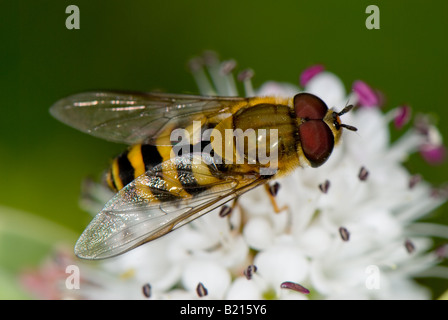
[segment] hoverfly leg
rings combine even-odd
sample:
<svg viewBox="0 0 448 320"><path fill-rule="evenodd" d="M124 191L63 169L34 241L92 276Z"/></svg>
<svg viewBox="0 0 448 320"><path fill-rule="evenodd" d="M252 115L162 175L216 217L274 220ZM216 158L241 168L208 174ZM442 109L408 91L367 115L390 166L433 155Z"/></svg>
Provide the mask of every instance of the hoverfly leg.
<svg viewBox="0 0 448 320"><path fill-rule="evenodd" d="M275 213L279 213L283 211L288 209L288 206L286 205L280 208L279 207L275 199L275 197L279 189L279 185L280 186L276 181L272 186L268 184L265 184L265 189L268 195L269 199L270 200Z"/></svg>

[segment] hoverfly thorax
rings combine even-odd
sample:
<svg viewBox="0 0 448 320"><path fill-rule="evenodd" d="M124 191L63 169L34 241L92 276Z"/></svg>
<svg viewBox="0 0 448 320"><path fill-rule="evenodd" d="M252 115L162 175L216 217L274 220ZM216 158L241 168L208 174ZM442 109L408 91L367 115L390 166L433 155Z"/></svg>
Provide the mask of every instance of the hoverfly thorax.
<svg viewBox="0 0 448 320"><path fill-rule="evenodd" d="M308 93L299 93L293 98L294 111L298 121L299 141L300 145L298 149L299 157L306 159L312 167L318 167L325 163L331 154L335 144L339 142L343 127L356 132L356 128L341 123L340 116L351 110L352 106L348 106L338 113L333 110L328 108L324 101L312 94Z"/></svg>

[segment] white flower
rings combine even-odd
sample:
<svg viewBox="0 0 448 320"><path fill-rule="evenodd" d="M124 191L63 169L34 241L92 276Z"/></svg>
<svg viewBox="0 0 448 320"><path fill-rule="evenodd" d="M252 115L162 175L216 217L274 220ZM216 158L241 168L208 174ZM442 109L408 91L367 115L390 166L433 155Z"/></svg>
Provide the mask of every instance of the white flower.
<svg viewBox="0 0 448 320"><path fill-rule="evenodd" d="M303 90L294 85L269 82L254 92L250 80L253 72L245 71L237 78L245 84L247 94L290 96L304 90L318 95L330 106L340 110L347 104L361 104L357 110L344 115L344 122L358 128L357 133L344 131L341 144L336 147L327 163L318 168L300 168L289 176L279 180L280 188L276 197L279 207L287 206L287 210L275 214L264 189L257 188L240 197L237 205L230 216L220 217L217 209L172 233L116 258L92 264L69 258L68 263L80 265L82 277L79 291L61 290L61 297L89 298L156 299L236 299L427 299L431 297L430 291L413 280L416 276L432 275L433 270L439 276L448 277L448 269L436 265L440 262L432 249L432 236L448 237L448 227L416 222L446 201L446 194L435 192L432 186L410 174L402 164L410 153L421 150L422 146L443 145L437 130L427 121L409 129L398 141L390 143L389 123L399 116L405 119L400 108L384 114L375 105L381 102L364 82L356 82L348 96L345 87L337 76L318 67L310 70L302 78ZM231 71L235 65L233 61L220 63L214 55L208 52L204 59L195 59L191 65L202 94L237 95L236 87ZM100 186L90 185L90 191L100 199L103 191ZM204 62L214 84L209 83L204 67ZM361 106L367 100L369 108Z"/></svg>

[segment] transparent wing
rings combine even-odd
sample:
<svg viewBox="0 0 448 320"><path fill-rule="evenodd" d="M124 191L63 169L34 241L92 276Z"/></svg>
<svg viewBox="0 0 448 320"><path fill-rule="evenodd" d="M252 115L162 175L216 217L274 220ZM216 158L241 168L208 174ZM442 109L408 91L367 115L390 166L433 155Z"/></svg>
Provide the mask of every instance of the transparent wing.
<svg viewBox="0 0 448 320"><path fill-rule="evenodd" d="M56 118L62 122L79 130L100 138L111 141L129 144L144 143L155 143L151 137L155 137L168 125L179 128L190 125L192 121L215 114L229 112L231 106L238 102L245 101L247 98L229 97L209 97L189 95L114 91L101 91L75 94L57 101L50 109L50 113Z"/></svg>
<svg viewBox="0 0 448 320"><path fill-rule="evenodd" d="M132 249L144 243L155 239L191 221L233 199L237 196L265 182L267 178L262 176L242 177L228 173L216 180L217 172L196 174L196 177L203 181L216 179L212 183L199 185L204 191L197 193L198 185L184 186L178 190L179 194L172 188L168 191L165 184L173 185L180 182L176 175L182 175L182 170L163 170L163 173L160 168L151 170L140 176L117 193L94 218L80 237L75 247L75 253L78 257L86 259L101 259L116 256ZM158 194L159 202L154 202L147 190L151 190L151 195ZM190 196L181 195L180 190L196 195ZM168 177L172 177L172 182Z"/></svg>

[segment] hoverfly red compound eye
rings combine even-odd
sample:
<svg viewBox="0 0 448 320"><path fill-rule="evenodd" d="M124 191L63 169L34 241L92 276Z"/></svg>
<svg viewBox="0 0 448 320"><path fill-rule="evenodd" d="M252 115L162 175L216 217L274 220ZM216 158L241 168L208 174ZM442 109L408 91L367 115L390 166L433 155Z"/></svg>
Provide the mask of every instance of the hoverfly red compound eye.
<svg viewBox="0 0 448 320"><path fill-rule="evenodd" d="M299 133L302 149L305 156L309 161L312 167L318 167L326 161L332 152L334 145L334 137L332 132L326 123L321 120L310 120L299 125Z"/></svg>
<svg viewBox="0 0 448 320"><path fill-rule="evenodd" d="M315 120L320 119L320 120L324 118L328 110L327 106L321 99L314 95L309 93L300 93L294 96L294 108L296 116L303 119L308 120L312 119Z"/></svg>
<svg viewBox="0 0 448 320"><path fill-rule="evenodd" d="M296 116L302 120L299 126L299 133L302 149L305 156L309 161L312 167L317 167L323 164L329 157L334 147L334 137L332 131L323 120L328 111L327 105L318 97L309 93L299 93L294 98L294 108Z"/></svg>

